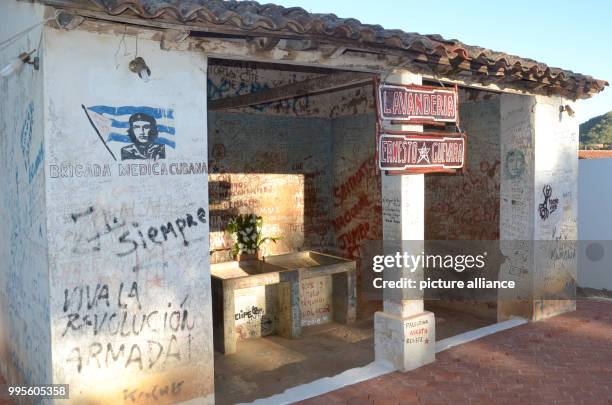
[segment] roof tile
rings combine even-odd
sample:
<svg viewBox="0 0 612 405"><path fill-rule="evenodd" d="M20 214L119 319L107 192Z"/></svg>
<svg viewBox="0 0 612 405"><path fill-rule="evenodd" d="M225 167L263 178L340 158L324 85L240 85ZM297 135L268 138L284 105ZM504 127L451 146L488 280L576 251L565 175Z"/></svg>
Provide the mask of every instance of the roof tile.
<svg viewBox="0 0 612 405"><path fill-rule="evenodd" d="M542 82L545 92L573 98L586 98L603 90L607 82L567 70L549 67L545 64L529 59L464 44L455 39L447 40L438 35L429 35L386 29L379 25L364 24L353 18L340 18L333 14L322 14L310 13L299 7L287 8L272 4L260 4L254 1L190 0L40 0L47 4L94 8L112 15L132 13L141 18L152 19L160 18L202 27L213 32L215 27L231 28L238 34L252 35L256 33L262 36L267 34L308 37L332 43L350 41L357 50L361 46L404 51L408 53L424 55L429 65L436 65L441 58L447 58L451 63L465 60L470 62L470 70L483 76L492 76L502 82L509 82L509 86L518 86L517 79L526 83L527 88L535 88L539 86L528 86L529 81Z"/></svg>

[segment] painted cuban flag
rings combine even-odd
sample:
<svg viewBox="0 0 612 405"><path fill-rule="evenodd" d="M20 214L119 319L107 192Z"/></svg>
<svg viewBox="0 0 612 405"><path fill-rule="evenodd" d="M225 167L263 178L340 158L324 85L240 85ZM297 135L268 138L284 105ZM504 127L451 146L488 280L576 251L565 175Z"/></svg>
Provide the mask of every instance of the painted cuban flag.
<svg viewBox="0 0 612 405"><path fill-rule="evenodd" d="M134 114L140 113L149 115L155 119L158 133L155 143L166 145L172 148L176 147L175 138L174 115L174 110L142 106L123 106L115 107L99 105L95 106L86 107L87 113L89 117L100 133L100 136L108 142L112 142L133 143L128 134L128 130L130 126L129 121L130 117Z"/></svg>

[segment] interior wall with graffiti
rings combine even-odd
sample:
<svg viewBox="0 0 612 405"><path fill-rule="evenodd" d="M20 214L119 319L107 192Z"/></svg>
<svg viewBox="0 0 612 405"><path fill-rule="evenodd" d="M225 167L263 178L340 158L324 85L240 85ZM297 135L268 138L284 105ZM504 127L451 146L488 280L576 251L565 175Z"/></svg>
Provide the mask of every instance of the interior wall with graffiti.
<svg viewBox="0 0 612 405"><path fill-rule="evenodd" d="M359 248L362 241L382 239L381 176L376 167L375 152L375 140L374 136L376 116L373 112L365 115L341 117L333 120L333 151L334 155L333 164L333 206L331 224L335 237L335 245L341 254L345 257L353 259L359 257Z"/></svg>
<svg viewBox="0 0 612 405"><path fill-rule="evenodd" d="M51 338L49 324L48 268L44 165L45 161L43 126L43 85L41 72L28 67L6 79L0 80L0 91L3 96L0 100L0 216L0 306L0 371L7 384L28 386L51 383ZM0 27L0 38L5 38L26 26L31 26L43 20L43 7L39 5L10 2L3 5ZM0 60L8 61L38 42L41 35L41 29L37 28L0 51Z"/></svg>
<svg viewBox="0 0 612 405"><path fill-rule="evenodd" d="M426 191L425 238L431 240L495 240L499 238L500 180L501 167L500 144L500 119L499 96L493 93L478 91L460 90L460 129L467 133L467 160L463 173L449 174L433 174L425 176ZM518 154L508 169L517 176L525 167Z"/></svg>
<svg viewBox="0 0 612 405"><path fill-rule="evenodd" d="M264 217L263 235L282 237L277 243L269 242L262 245L262 254L279 254L307 248L319 250L329 246L333 241L333 236L328 225L331 202L331 120L315 117L304 118L237 113L210 113L209 115L209 181L211 249L213 262L231 260L230 249L233 242L225 229L230 218L238 214L254 214Z"/></svg>
<svg viewBox="0 0 612 405"><path fill-rule="evenodd" d="M380 205L376 196L380 195L380 186L374 174L374 100L372 87L368 86L224 111L209 112L209 149L212 262L231 260L231 238L224 230L230 218L237 214L254 213L264 218L264 235L283 237L276 243L267 242L262 249L264 254L276 254L307 249L330 251L349 258L357 258L359 242L380 232L378 221ZM308 71L294 69L289 66L270 66L245 62L213 61L209 67L208 98L212 100L256 92L327 74L316 70Z"/></svg>
<svg viewBox="0 0 612 405"><path fill-rule="evenodd" d="M211 60L207 82L208 96L209 100L228 98L261 91L330 74L328 70L316 69L295 68L289 65L259 64L245 61ZM349 115L359 115L374 111L375 103L373 88L370 84L365 86L314 95L310 95L273 102L232 109L226 111L254 114L279 115L298 117L314 117L331 118Z"/></svg>

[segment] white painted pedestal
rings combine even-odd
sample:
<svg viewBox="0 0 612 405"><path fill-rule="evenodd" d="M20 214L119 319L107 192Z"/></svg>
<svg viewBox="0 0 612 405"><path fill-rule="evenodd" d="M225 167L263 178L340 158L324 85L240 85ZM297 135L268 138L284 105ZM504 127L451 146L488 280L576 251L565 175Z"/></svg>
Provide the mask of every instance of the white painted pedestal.
<svg viewBox="0 0 612 405"><path fill-rule="evenodd" d="M380 312L375 313L375 356L377 360L385 361L393 365L397 370L405 372L433 362L435 358L435 318L432 312L425 311L419 314L404 318Z"/></svg>

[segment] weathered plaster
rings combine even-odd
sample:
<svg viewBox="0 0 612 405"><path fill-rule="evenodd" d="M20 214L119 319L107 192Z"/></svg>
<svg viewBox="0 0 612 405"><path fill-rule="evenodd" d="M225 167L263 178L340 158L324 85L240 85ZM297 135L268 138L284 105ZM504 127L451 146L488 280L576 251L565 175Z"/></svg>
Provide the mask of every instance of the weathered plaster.
<svg viewBox="0 0 612 405"><path fill-rule="evenodd" d="M382 240L382 211L380 195L381 191L381 177L376 167L375 154L375 116L373 112L365 115L339 117L332 120L333 144L332 148L333 164L333 207L331 213L331 227L335 236L335 245L345 257L355 258L359 256L359 245L365 240Z"/></svg>
<svg viewBox="0 0 612 405"><path fill-rule="evenodd" d="M383 311L375 312L375 360L393 364L395 368L401 371L407 371L435 361L435 317L432 312L424 311L423 296L415 297L408 290L386 288L383 292ZM381 172L381 190L383 239L387 241L413 241L409 243L400 243L409 254L418 254L424 250L425 226L425 174L390 175ZM398 71L382 78L383 81L400 84L422 84L422 78L407 71ZM396 279L400 277L407 277L417 280L423 277L423 269L420 268L413 272L406 268L384 274L385 279ZM423 132L423 125L394 125L386 123L385 128L396 130ZM396 242L390 252L384 254L395 254L397 244Z"/></svg>
<svg viewBox="0 0 612 405"><path fill-rule="evenodd" d="M53 382L70 384L72 401L117 403L132 402L148 403L153 392L166 391L164 400L173 402L203 396L213 399L213 361L209 257L206 115L206 58L203 54L159 51L159 43L132 36L97 34L79 31L63 32L49 27L45 40L46 67L45 72L45 142L49 239L50 304L53 351ZM113 159L89 122L82 106L128 106L160 108L175 128L175 148L165 145L165 156L155 160L122 160L124 143L113 141L107 144L118 160ZM152 70L151 80L147 84L127 69L137 50Z"/></svg>
<svg viewBox="0 0 612 405"><path fill-rule="evenodd" d="M320 249L333 244L333 236L328 224L331 207L331 158L331 120L315 117L304 118L242 113L210 113L209 117L210 126L209 137L211 236L211 248L218 251L213 254L213 262L231 260L229 249L232 244L230 236L224 231L230 218L237 214L257 214L264 218L264 235L283 237L276 243L268 242L262 246L264 254L279 254L307 248Z"/></svg>
<svg viewBox="0 0 612 405"><path fill-rule="evenodd" d="M498 319L504 319L513 314L536 320L575 309L575 299L551 300L541 299L548 294L564 294L573 297L577 270L575 247L571 241L577 240L577 194L578 166L576 155L578 148L578 126L575 118L560 112L560 107L571 102L554 97L539 97L518 96L503 94L501 98L501 165L503 169L501 179L500 236L504 253L508 258L501 270L500 277L515 280L520 287L514 291L500 291L498 310Z"/></svg>
<svg viewBox="0 0 612 405"><path fill-rule="evenodd" d="M0 329L0 372L10 385L29 385L50 383L51 379L51 348L48 259L44 166L46 158L43 143L43 71L46 59L41 58L42 68L37 71L26 65L20 72L0 80L1 97L0 104L0 168L3 175L0 181L0 215L2 222L0 229ZM5 39L43 20L44 6L13 1L4 3L0 20L0 38ZM43 33L40 26L0 51L0 66L4 67L22 52L37 49Z"/></svg>
<svg viewBox="0 0 612 405"><path fill-rule="evenodd" d="M326 71L314 70L310 71L288 65L283 66L267 64L260 64L242 61L227 61L215 62L210 64L208 83L208 96L213 100L232 97L260 91L330 74ZM354 116L374 111L374 94L371 84L355 88L339 90L331 92L294 98L270 103L256 105L227 111L255 114L276 115L295 117L312 117L331 118L343 116Z"/></svg>
<svg viewBox="0 0 612 405"><path fill-rule="evenodd" d="M495 240L499 239L500 173L500 134L499 95L494 93L480 93L478 98L470 96L476 96L476 91L460 90L460 129L467 134L467 161L463 172L452 174L425 175L426 191L426 219L426 240Z"/></svg>

